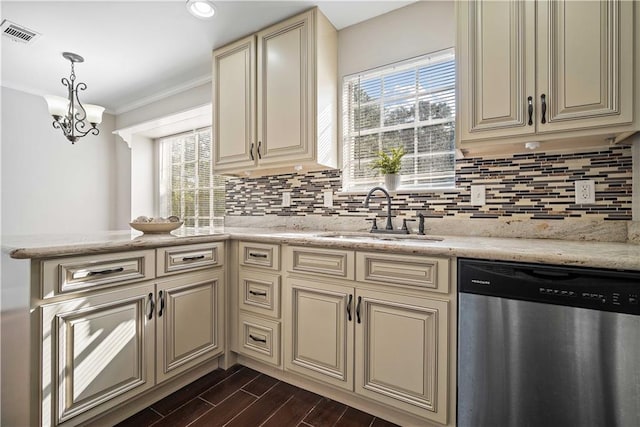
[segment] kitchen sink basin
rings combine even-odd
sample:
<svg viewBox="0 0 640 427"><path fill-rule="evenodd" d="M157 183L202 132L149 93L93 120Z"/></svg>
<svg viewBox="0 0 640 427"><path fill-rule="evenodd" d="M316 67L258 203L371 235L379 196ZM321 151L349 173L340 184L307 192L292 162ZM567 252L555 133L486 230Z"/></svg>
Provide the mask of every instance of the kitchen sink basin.
<svg viewBox="0 0 640 427"><path fill-rule="evenodd" d="M372 240L395 241L407 240L430 241L441 241L445 239L433 236L412 234L390 234L380 233L358 232L324 232L315 234L314 237L351 240Z"/></svg>

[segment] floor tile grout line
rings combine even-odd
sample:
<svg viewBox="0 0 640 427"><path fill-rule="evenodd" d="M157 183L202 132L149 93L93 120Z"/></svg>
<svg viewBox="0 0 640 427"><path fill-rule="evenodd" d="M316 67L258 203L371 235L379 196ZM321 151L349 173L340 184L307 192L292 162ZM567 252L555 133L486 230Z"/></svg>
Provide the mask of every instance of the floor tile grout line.
<svg viewBox="0 0 640 427"><path fill-rule="evenodd" d="M346 406L345 407L340 416L333 424L332 426L338 425L337 424L341 418L342 418L349 408L350 407Z"/></svg>
<svg viewBox="0 0 640 427"><path fill-rule="evenodd" d="M215 406L213 406L210 408L198 417L186 425L184 426L187 427L192 425L196 422L201 418L207 414L215 408ZM208 401L207 403L209 403Z"/></svg>
<svg viewBox="0 0 640 427"><path fill-rule="evenodd" d="M372 427L377 417L375 416L374 415L368 427Z"/></svg>
<svg viewBox="0 0 640 427"><path fill-rule="evenodd" d="M160 416L162 418L164 418L164 415L163 415L156 410L151 406L147 407L153 412Z"/></svg>
<svg viewBox="0 0 640 427"><path fill-rule="evenodd" d="M196 396L197 397L201 397L201 396L209 391L213 388L221 384L234 376L238 373L245 369L244 365L243 367L239 369L235 372L219 381ZM215 406L217 406L212 402L210 402L203 398L206 402L210 403Z"/></svg>
<svg viewBox="0 0 640 427"><path fill-rule="evenodd" d="M206 400L200 396L198 396L193 399L194 400L199 399L207 404L212 406L212 408L215 408L217 405L213 403Z"/></svg>
<svg viewBox="0 0 640 427"><path fill-rule="evenodd" d="M295 391L288 399L275 410L257 427L259 427L263 425L270 419L283 407L290 401L294 398L295 394Z"/></svg>
<svg viewBox="0 0 640 427"><path fill-rule="evenodd" d="M226 426L239 416L254 404L257 400L257 399L244 408L239 412L232 418L226 422L223 426L223 427ZM232 396L239 392L244 392L244 393L249 395L252 396L251 394L246 392L240 388L240 389L237 390Z"/></svg>
<svg viewBox="0 0 640 427"><path fill-rule="evenodd" d="M257 398L258 399L265 395L266 394L278 384L282 381L278 381L272 386L268 389L261 395L259 396L252 393L244 389L244 387L245 387L254 381L252 381L244 385L239 389L242 390L248 394L253 396ZM255 378L257 379L259 376Z"/></svg>

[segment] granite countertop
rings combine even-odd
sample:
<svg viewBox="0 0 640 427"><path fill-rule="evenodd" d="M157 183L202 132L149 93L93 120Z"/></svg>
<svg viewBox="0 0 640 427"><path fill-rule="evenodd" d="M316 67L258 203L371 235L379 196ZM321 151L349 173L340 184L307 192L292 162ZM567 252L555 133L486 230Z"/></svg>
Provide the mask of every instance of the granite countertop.
<svg viewBox="0 0 640 427"><path fill-rule="evenodd" d="M438 256L451 256L514 261L632 270L640 270L640 245L632 244L539 239L452 236L433 236L406 238L383 235L367 238L365 233L313 231L296 231L277 229L227 228L222 232L196 231L183 229L178 230L169 235L143 235L139 232L123 231L73 235L3 236L2 249L16 259L46 258L94 253L131 250L176 245L202 243L234 239L302 245L361 250L381 250L398 253L419 254Z"/></svg>

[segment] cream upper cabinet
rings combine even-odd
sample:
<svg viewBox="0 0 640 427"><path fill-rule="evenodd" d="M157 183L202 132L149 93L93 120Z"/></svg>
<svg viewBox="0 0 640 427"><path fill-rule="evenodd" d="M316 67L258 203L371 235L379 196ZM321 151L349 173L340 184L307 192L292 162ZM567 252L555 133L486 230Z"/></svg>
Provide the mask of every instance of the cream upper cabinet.
<svg viewBox="0 0 640 427"><path fill-rule="evenodd" d="M638 93L633 72L637 47L633 37L634 2L613 0L593 1L534 1L510 0L506 1L473 1L457 3L458 41L459 126L458 131L461 148L473 148L466 142L480 141L497 142L540 141L594 137L626 136L639 128L633 105Z"/></svg>
<svg viewBox="0 0 640 427"><path fill-rule="evenodd" d="M305 170L313 170L337 167L337 31L318 9L312 10L279 23L233 44L214 51L213 58L213 125L215 142L214 170L218 173L240 174L249 171L258 174L280 171Z"/></svg>
<svg viewBox="0 0 640 427"><path fill-rule="evenodd" d="M255 151L255 135L256 123L255 100L256 74L256 47L255 36L251 35L230 45L215 51L213 55L213 122L212 130L214 138L214 166L216 173L241 168L252 168L256 166Z"/></svg>

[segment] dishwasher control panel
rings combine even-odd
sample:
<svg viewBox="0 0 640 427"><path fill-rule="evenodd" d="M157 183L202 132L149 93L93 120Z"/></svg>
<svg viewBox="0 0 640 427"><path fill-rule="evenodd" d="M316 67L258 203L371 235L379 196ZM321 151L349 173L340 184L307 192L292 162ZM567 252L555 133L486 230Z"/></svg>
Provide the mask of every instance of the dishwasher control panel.
<svg viewBox="0 0 640 427"><path fill-rule="evenodd" d="M584 308L640 315L640 272L597 269L581 267L568 267L523 263L468 259L460 258L458 264L459 292L470 293Z"/></svg>

